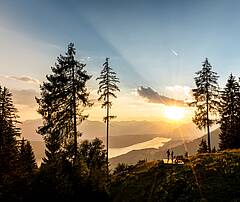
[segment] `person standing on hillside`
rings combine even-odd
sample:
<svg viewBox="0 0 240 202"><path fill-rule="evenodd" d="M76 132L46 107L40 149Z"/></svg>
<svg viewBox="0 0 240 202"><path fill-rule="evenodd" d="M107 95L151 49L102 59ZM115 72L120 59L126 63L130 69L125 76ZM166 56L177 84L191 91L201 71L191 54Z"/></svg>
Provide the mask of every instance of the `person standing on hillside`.
<svg viewBox="0 0 240 202"><path fill-rule="evenodd" d="M174 154L173 156L174 152L172 150L171 155L172 163L173 165Z"/></svg>
<svg viewBox="0 0 240 202"><path fill-rule="evenodd" d="M170 154L169 148L166 153L167 153L167 160L168 158L167 162L169 162Z"/></svg>

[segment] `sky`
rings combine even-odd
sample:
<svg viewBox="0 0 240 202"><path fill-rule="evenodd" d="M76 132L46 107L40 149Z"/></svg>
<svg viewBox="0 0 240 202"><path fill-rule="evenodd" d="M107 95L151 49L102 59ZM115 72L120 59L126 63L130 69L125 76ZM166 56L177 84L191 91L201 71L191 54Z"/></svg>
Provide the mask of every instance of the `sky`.
<svg viewBox="0 0 240 202"><path fill-rule="evenodd" d="M167 106L166 99L186 100L190 95L190 89L194 87L194 73L201 69L202 63L207 56L213 68L219 75L219 85L223 87L230 73L239 76L240 55L240 15L239 11L240 2L236 0L167 0L120 0L85 1L77 0L18 0L0 0L0 84L10 88L13 93L16 106L19 110L22 120L40 118L36 111L36 104L34 99L39 93L39 85L45 80L45 76L51 73L51 68L60 54L64 54L69 43L73 42L77 50L76 58L87 64L86 69L93 77L87 84L93 100L97 98L97 85L96 78L99 74L106 57L110 58L111 66L116 72L121 81L120 86L121 92L117 94L118 98L113 103L112 112L118 116L117 120L162 120L166 118L164 111ZM96 103L92 108L86 111L89 115L90 120L101 120L104 115L104 110L100 108L100 104ZM186 119L191 120L190 112L186 109Z"/></svg>

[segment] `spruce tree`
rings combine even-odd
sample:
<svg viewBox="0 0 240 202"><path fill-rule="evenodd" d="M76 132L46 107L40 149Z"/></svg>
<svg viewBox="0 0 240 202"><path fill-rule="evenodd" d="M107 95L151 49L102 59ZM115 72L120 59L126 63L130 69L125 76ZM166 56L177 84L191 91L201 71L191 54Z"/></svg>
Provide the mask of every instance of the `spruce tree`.
<svg viewBox="0 0 240 202"><path fill-rule="evenodd" d="M37 166L34 153L33 152L32 147L29 141L22 139L19 153L19 163L21 168L24 174L25 173L32 174L34 170L35 168L36 170Z"/></svg>
<svg viewBox="0 0 240 202"><path fill-rule="evenodd" d="M218 99L218 85L217 81L218 77L216 72L212 71L212 67L208 61L207 57L206 59L203 63L202 68L200 71L196 72L196 77L194 78L195 80L196 88L192 90L193 94L194 100L190 105L190 106L194 106L196 107L195 116L193 117L193 121L201 131L203 129L207 129L208 151L211 152L210 132L210 128L217 120L210 116L216 114L219 102Z"/></svg>
<svg viewBox="0 0 240 202"><path fill-rule="evenodd" d="M17 165L17 153L18 155L16 137L20 136L20 128L17 127L17 124L21 122L18 121L19 116L17 114L17 110L14 106L12 98L12 95L7 88L3 87L0 86L0 174L1 178L5 176L6 175L12 175L16 173Z"/></svg>
<svg viewBox="0 0 240 202"><path fill-rule="evenodd" d="M106 122L106 141L107 157L107 161L108 159L108 149L109 129L109 125L110 119L116 118L116 116L110 115L110 109L112 105L112 101L110 101L111 96L112 97L117 98L116 94L115 93L116 91L120 91L119 87L117 85L120 81L116 74L110 66L109 63L109 58L106 58L106 60L104 64L103 65L103 69L100 74L100 76L96 79L99 80L99 87L98 94L101 96L97 99L100 101L103 101L102 106L102 107L106 108L106 115L104 118L104 122Z"/></svg>
<svg viewBox="0 0 240 202"><path fill-rule="evenodd" d="M198 151L196 151L200 154L201 153L207 153L208 152L208 148L207 143L205 139L202 139L199 145Z"/></svg>
<svg viewBox="0 0 240 202"><path fill-rule="evenodd" d="M75 58L76 51L73 43L69 43L65 56L61 55L57 58L57 62L53 68L52 66L52 74L47 76L47 81L42 84L40 88L41 92L41 97L36 99L39 105L38 111L42 116L44 125L39 128L38 133L44 136L48 150L46 151L48 159L51 159L55 154L59 154L67 148L71 148L68 154L68 159L73 160L73 164L75 164L77 156L77 148L78 146L77 139L80 134L77 130L77 126L88 116L82 114L83 112L83 108L92 104L89 101L89 94L87 91L86 83L91 77L84 68L87 65L81 63L77 60Z"/></svg>
<svg viewBox="0 0 240 202"><path fill-rule="evenodd" d="M239 137L240 139L240 133L239 128L240 124L240 99L239 84L233 75L231 74L228 79L225 87L223 91L221 91L220 102L219 110L220 120L219 122L220 126L220 141L219 146L221 150L224 150L230 148L239 148L240 146Z"/></svg>

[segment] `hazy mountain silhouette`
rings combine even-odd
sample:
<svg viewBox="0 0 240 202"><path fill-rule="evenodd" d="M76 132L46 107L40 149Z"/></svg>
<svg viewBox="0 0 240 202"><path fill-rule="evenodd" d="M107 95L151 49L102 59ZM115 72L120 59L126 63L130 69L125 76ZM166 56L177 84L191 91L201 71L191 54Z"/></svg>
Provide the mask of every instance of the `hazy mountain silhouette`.
<svg viewBox="0 0 240 202"><path fill-rule="evenodd" d="M171 148L181 144L185 141L190 141L199 137L203 134L203 133L197 129L195 125L191 123L179 125L175 125L171 123L168 123L160 121L151 122L149 121L116 121L111 123L111 135L109 139L109 144L110 148L118 148L127 147L136 144L151 140L156 137L162 137L171 138L172 140L164 145L163 148ZM40 118L35 120L28 120L23 122L21 126L22 130L22 136L27 139L31 141L36 158L39 163L44 155L45 145L41 136L35 132L42 121ZM105 143L105 123L98 121L92 121L88 120L83 122L83 124L79 126L79 130L83 132L81 139L91 139L97 137L101 138ZM131 156L131 151L127 154L119 156L119 159L123 158L123 162L136 162L141 158L145 157L147 151L151 151L151 157L152 155L152 150L155 151L157 149L148 149L146 150L142 150L134 151L134 157ZM142 155L135 154L135 152L136 152ZM159 154L155 156L159 158ZM118 159L116 162L120 162Z"/></svg>
<svg viewBox="0 0 240 202"><path fill-rule="evenodd" d="M203 133L197 129L195 125L191 123L185 124L179 124L169 123L161 121L112 121L110 131L111 136L120 136L116 138L118 142L123 142L120 137L121 136L138 135L133 138L129 138L137 140L135 143L132 139L132 144L139 143L139 139L143 139L141 140L144 141L151 139L155 137L165 137L175 139L194 139L198 137ZM105 125L103 122L86 120L79 126L79 130L83 134L81 138L84 139L91 139L97 137L105 137ZM40 118L35 120L28 120L23 122L20 127L22 128L22 136L27 139L33 141L43 141L42 137L36 133L36 129L41 125L42 121ZM124 137L126 140L126 144L129 145L128 139ZM140 135L148 136L146 137L140 137ZM113 147L118 147L120 146L115 146L115 142ZM127 145L123 145L119 147L126 146Z"/></svg>

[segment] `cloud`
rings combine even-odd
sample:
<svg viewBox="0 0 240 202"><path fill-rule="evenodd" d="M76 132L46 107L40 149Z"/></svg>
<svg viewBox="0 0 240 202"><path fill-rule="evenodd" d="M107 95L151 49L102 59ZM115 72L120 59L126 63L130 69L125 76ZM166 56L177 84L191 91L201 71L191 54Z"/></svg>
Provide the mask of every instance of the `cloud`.
<svg viewBox="0 0 240 202"><path fill-rule="evenodd" d="M169 96L174 96L175 98L182 99L191 99L192 97L192 88L188 86L176 85L172 86L168 86L166 87L166 91L167 91Z"/></svg>
<svg viewBox="0 0 240 202"><path fill-rule="evenodd" d="M11 89L13 90L9 90L12 92L14 104L24 105L30 107L35 107L36 105L35 96L39 96L39 93L38 95L37 91L31 89L21 90Z"/></svg>
<svg viewBox="0 0 240 202"><path fill-rule="evenodd" d="M142 86L141 87L137 89L137 93L142 97L147 99L149 103L157 103L171 106L173 105L184 106L184 101L182 100L178 100L161 95L157 92L152 89L153 88L147 87L146 88Z"/></svg>
<svg viewBox="0 0 240 202"><path fill-rule="evenodd" d="M92 57L88 56L84 56L80 58L80 62L88 62L93 60Z"/></svg>
<svg viewBox="0 0 240 202"><path fill-rule="evenodd" d="M4 76L4 78L11 79L18 81L27 82L27 83L31 83L39 85L40 83L40 81L29 76Z"/></svg>

